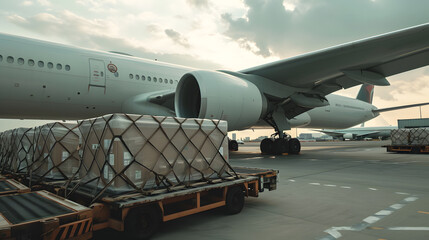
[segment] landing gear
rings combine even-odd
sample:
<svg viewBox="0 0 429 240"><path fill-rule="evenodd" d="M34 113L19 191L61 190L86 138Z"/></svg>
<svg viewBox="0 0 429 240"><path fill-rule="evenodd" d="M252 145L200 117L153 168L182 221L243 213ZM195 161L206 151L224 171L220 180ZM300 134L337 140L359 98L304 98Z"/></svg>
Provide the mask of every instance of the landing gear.
<svg viewBox="0 0 429 240"><path fill-rule="evenodd" d="M260 149L263 154L269 154L280 155L284 153L294 154L298 154L300 152L301 148L300 142L298 139L294 138L289 138L291 137L287 135L286 134L284 138L273 138L275 137L267 138L263 139L260 144Z"/></svg>
<svg viewBox="0 0 429 240"><path fill-rule="evenodd" d="M301 146L299 140L295 138L291 138L291 136L284 133L283 131L291 129L290 123L287 117L283 108L279 105L274 111L267 115L264 119L266 122L274 128L276 133L271 136L271 138L267 138L263 140L260 145L260 149L263 154L269 154L280 155L284 153L297 154L301 151Z"/></svg>
<svg viewBox="0 0 429 240"><path fill-rule="evenodd" d="M236 140L232 140L228 139L228 147L230 151L238 151L238 142Z"/></svg>

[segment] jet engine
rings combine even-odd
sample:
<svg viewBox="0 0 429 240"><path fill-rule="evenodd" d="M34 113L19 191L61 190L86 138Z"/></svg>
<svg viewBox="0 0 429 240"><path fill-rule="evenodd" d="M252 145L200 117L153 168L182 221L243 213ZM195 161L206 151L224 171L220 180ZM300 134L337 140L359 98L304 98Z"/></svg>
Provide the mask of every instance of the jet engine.
<svg viewBox="0 0 429 240"><path fill-rule="evenodd" d="M194 118L220 119L228 121L228 130L239 130L248 128L254 125L266 111L267 102L264 95L260 91L254 84L246 80L225 73L214 71L194 71L185 74L181 79L176 89L175 98L175 109L177 117Z"/></svg>
<svg viewBox="0 0 429 240"><path fill-rule="evenodd" d="M350 133L346 133L344 134L343 135L344 140L345 139L349 139L352 140L356 137L355 134Z"/></svg>

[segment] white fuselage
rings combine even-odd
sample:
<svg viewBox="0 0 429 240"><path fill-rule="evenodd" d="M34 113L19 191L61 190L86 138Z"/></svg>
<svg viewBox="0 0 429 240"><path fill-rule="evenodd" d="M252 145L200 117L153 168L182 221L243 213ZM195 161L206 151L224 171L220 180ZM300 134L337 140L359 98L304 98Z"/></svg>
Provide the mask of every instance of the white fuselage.
<svg viewBox="0 0 429 240"><path fill-rule="evenodd" d="M180 78L186 73L194 69L125 55L65 46L36 40L0 34L0 118L38 119L58 119L62 120L81 119L119 112L126 112L125 102L136 95L162 91L174 91ZM376 108L373 105L354 99L331 94L326 97L331 102L329 106L314 109L300 115L291 120L292 127L320 128L347 128L376 117L371 110ZM141 114L160 115L170 115L175 114L170 109L148 102L143 102Z"/></svg>

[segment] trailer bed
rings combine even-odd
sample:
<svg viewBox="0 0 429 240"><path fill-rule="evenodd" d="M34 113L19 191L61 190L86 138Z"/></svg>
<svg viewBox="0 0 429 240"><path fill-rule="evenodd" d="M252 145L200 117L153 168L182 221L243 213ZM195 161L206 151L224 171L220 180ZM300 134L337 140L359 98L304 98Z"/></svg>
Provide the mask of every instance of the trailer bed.
<svg viewBox="0 0 429 240"><path fill-rule="evenodd" d="M65 239L69 238L82 239L88 239L92 237L92 211L88 208L53 194L46 191L38 191L36 192L20 193L0 196L0 239Z"/></svg>
<svg viewBox="0 0 429 240"><path fill-rule="evenodd" d="M429 145L386 145L381 147L386 147L387 152L395 152L414 153L429 153Z"/></svg>
<svg viewBox="0 0 429 240"><path fill-rule="evenodd" d="M29 188L15 180L11 179L7 179L3 178L4 179L0 179L0 196L13 193L21 193L30 192L30 188Z"/></svg>

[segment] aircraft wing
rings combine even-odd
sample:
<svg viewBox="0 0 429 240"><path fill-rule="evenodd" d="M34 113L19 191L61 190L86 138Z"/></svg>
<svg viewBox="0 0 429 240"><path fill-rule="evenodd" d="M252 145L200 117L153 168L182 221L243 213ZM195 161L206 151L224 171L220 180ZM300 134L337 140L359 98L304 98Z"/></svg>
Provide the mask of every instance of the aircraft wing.
<svg viewBox="0 0 429 240"><path fill-rule="evenodd" d="M334 137L340 137L344 135L344 132L337 132L333 130L329 130L321 129L323 130L312 129L315 131L321 132L327 135Z"/></svg>
<svg viewBox="0 0 429 240"><path fill-rule="evenodd" d="M429 105L429 103L418 103L420 104L416 104L406 105L393 107L378 109L371 110L375 113L378 113L383 112L397 110L407 108L421 106L425 105Z"/></svg>
<svg viewBox="0 0 429 240"><path fill-rule="evenodd" d="M379 131L369 131L367 132L362 132L356 135L358 137L363 137L373 134L377 134L381 132Z"/></svg>
<svg viewBox="0 0 429 240"><path fill-rule="evenodd" d="M343 88L347 88L364 83L376 85L390 85L385 78L390 76L410 70L425 66L429 64L429 23L372 37L340 45L298 56L262 65L240 71L240 73L257 75L288 86L298 88L302 91L323 96Z"/></svg>

